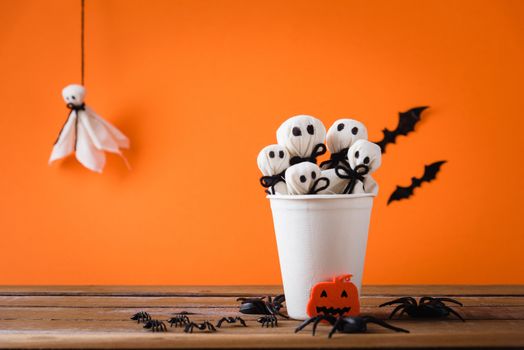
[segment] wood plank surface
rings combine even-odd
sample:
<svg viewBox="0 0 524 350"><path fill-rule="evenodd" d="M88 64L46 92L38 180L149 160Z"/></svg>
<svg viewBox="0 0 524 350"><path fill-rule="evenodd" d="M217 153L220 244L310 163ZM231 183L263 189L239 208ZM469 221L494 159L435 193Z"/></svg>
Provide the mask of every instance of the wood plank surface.
<svg viewBox="0 0 524 350"><path fill-rule="evenodd" d="M174 313L184 311L194 313L190 316L193 321L209 320L215 324L222 316L239 316L237 297L244 296L275 295L282 292L279 286L228 286L224 287L202 286L0 286L0 348L232 348L427 348L434 347L461 348L475 348L524 347L524 286L364 286L362 300L362 313L386 319L392 308L377 308L380 303L399 296L451 296L463 302L464 306L456 308L467 321L463 322L452 318L440 320L414 320L407 318L390 321L393 325L411 330L409 334L392 333L388 330L372 325L366 334L337 334L331 339L326 338L330 327L324 324L319 327L317 335L313 337L308 329L298 334L294 334L294 329L300 322L292 320L280 320L278 328L261 328L256 321L257 316L241 315L248 324L248 328L226 325L215 333L202 333L186 334L179 328L169 328L167 333L151 333L129 319L133 313L143 310L148 312L155 318L166 320Z"/></svg>

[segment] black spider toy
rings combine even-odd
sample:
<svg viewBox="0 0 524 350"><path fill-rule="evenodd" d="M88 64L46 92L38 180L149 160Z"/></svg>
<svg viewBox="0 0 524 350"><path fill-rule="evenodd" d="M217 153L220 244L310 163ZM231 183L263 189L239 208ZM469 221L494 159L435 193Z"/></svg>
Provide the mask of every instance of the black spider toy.
<svg viewBox="0 0 524 350"><path fill-rule="evenodd" d="M186 325L190 323L191 322L187 315L190 313L183 311L181 312L175 315L175 316L169 319L168 322L169 322L171 327L174 325L175 325L175 327Z"/></svg>
<svg viewBox="0 0 524 350"><path fill-rule="evenodd" d="M275 315L266 315L257 319L257 321L259 324L260 322L262 327L266 327L269 328L269 326L274 327L278 327L278 321Z"/></svg>
<svg viewBox="0 0 524 350"><path fill-rule="evenodd" d="M146 322L143 328L150 329L154 332L166 332L167 330L167 328L164 322L157 320L150 320Z"/></svg>
<svg viewBox="0 0 524 350"><path fill-rule="evenodd" d="M151 320L151 317L147 312L141 311L132 316L130 319L132 320L136 320L137 322L138 323L147 321Z"/></svg>
<svg viewBox="0 0 524 350"><path fill-rule="evenodd" d="M244 320L240 317L222 317L224 318L220 319L216 325L217 328L220 328L223 322L225 322L229 324L235 323L238 321L242 326L247 327L247 325Z"/></svg>
<svg viewBox="0 0 524 350"><path fill-rule="evenodd" d="M312 334L315 335L316 328L319 322L326 320L333 326L328 336L330 339L335 332L346 333L365 333L367 330L367 323L373 323L395 331L409 333L409 331L401 328L395 327L383 321L371 316L346 317L342 316L337 317L332 315L321 314L317 316L310 318L305 321L295 329L295 333L301 330L311 323L315 323L313 325Z"/></svg>
<svg viewBox="0 0 524 350"><path fill-rule="evenodd" d="M215 333L216 329L209 321L203 321L205 322L199 324L192 322L191 322L185 326L184 332L189 333L193 333L193 328L197 327L196 328L202 331L208 330Z"/></svg>
<svg viewBox="0 0 524 350"><path fill-rule="evenodd" d="M420 298L418 303L413 297L403 297L382 304L378 307L382 307L390 305L398 304L389 317L391 320L398 311L402 310L399 315L400 316L405 313L414 318L441 318L449 316L450 313L456 316L463 321L465 321L461 315L443 302L448 302L463 306L463 304L456 300L449 298L437 298L425 296Z"/></svg>
<svg viewBox="0 0 524 350"><path fill-rule="evenodd" d="M269 295L265 301L264 297L252 298L238 298L237 301L241 301L239 312L246 314L273 315L278 315L286 319L290 318L279 311L283 307L282 303L285 302L285 295L279 295L272 299Z"/></svg>

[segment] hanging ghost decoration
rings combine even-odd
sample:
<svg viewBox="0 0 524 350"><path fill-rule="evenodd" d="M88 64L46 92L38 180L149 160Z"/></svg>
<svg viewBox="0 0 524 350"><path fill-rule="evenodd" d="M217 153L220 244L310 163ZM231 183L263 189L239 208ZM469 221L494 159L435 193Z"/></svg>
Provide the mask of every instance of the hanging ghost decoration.
<svg viewBox="0 0 524 350"><path fill-rule="evenodd" d="M288 194L296 195L307 194L316 194L321 191L326 189L329 185L329 181L326 177L321 177L321 170L316 164L309 162L301 162L288 168L285 173L285 178L287 186Z"/></svg>
<svg viewBox="0 0 524 350"><path fill-rule="evenodd" d="M287 149L290 155L290 164L293 165L302 162L306 162L317 163L317 157L325 153L327 149L323 143L326 135L326 131L324 126L320 120L311 116L305 115L297 115L286 120L277 130L277 143Z"/></svg>
<svg viewBox="0 0 524 350"><path fill-rule="evenodd" d="M74 152L77 160L85 167L93 171L101 173L105 165L105 151L120 155L127 162L120 149L129 147L129 141L127 137L115 127L96 114L92 109L85 105L84 100L86 92L84 86L73 84L65 87L61 93L70 111L69 115L56 140L49 161L51 163L56 160L67 156Z"/></svg>
<svg viewBox="0 0 524 350"><path fill-rule="evenodd" d="M266 193L271 195L278 194L287 194L287 187L285 181L285 172L289 165L289 159L290 159L288 151L283 147L277 144L264 147L260 152L257 158L257 163L259 168L263 175L260 179L260 182L263 187L267 188Z"/></svg>
<svg viewBox="0 0 524 350"><path fill-rule="evenodd" d="M368 136L366 127L359 121L351 119L339 119L333 123L327 132L326 139L327 149L331 152L330 159L321 163L321 168L326 169L332 169L339 165L348 166L347 161L347 154L349 147L351 147L354 142L361 139L367 140Z"/></svg>
<svg viewBox="0 0 524 350"><path fill-rule="evenodd" d="M343 193L369 193L378 194L378 185L371 176L381 165L381 149L377 144L364 140L358 140L348 149L348 156L349 168L338 166L335 170L338 176L350 180Z"/></svg>

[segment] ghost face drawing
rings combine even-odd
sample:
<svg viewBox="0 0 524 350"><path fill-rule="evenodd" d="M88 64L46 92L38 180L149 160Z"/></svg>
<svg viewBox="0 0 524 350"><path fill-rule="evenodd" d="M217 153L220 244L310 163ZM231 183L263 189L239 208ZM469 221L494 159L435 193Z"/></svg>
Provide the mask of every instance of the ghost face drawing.
<svg viewBox="0 0 524 350"><path fill-rule="evenodd" d="M62 91L62 96L67 105L76 106L78 107L83 105L84 103L85 93L85 89L82 85L73 84L66 86Z"/></svg>
<svg viewBox="0 0 524 350"><path fill-rule="evenodd" d="M321 177L321 170L316 164L309 162L301 162L290 167L286 170L285 177L287 186L288 194L300 195L301 194L314 194L326 189L329 185L329 181L326 177Z"/></svg>
<svg viewBox="0 0 524 350"><path fill-rule="evenodd" d="M304 161L310 161L316 163L316 157L326 152L325 144L323 144L326 134L325 128L321 121L311 116L305 115L297 115L285 121L277 130L277 140L278 144L286 148L291 156L290 162L292 165Z"/></svg>
<svg viewBox="0 0 524 350"><path fill-rule="evenodd" d="M264 176L261 179L262 186L266 187L269 194L287 194L287 187L285 183L283 173L289 166L289 154L285 148L277 144L267 146L261 150L257 158L257 163L260 170Z"/></svg>
<svg viewBox="0 0 524 350"><path fill-rule="evenodd" d="M321 167L325 169L335 168L338 164L347 165L347 151L356 140L363 139L367 139L367 129L361 122L351 119L338 119L329 129L326 136L326 142L328 150L331 152L331 156L329 160L322 162Z"/></svg>

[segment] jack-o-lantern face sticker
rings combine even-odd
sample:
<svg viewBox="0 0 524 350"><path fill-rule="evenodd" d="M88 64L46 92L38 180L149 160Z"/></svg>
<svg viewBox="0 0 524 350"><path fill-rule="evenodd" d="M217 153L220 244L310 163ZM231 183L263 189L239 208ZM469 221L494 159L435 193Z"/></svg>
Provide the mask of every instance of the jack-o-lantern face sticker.
<svg viewBox="0 0 524 350"><path fill-rule="evenodd" d="M307 313L311 318L320 314L326 314L337 316L356 316L360 314L360 305L357 287L350 281L352 275L343 275L333 278L333 282L321 282L312 287L310 297L307 308Z"/></svg>

